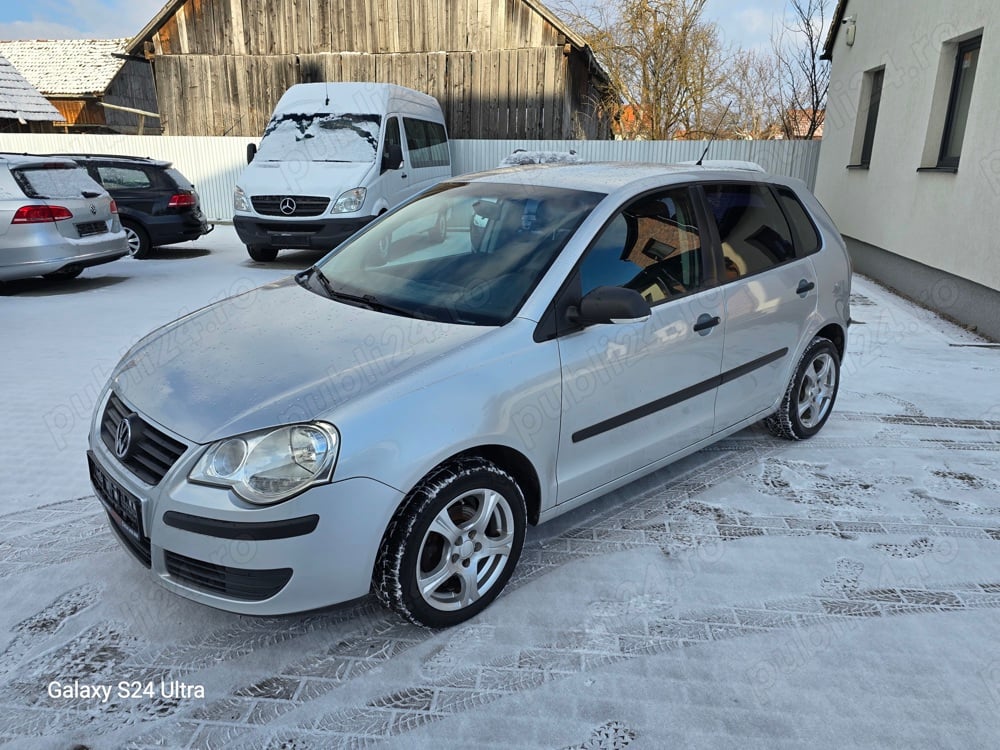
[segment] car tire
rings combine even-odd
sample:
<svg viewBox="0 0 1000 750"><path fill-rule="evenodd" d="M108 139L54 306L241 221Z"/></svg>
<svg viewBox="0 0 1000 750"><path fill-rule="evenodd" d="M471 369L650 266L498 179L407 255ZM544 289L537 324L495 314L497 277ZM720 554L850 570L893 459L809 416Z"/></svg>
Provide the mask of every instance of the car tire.
<svg viewBox="0 0 1000 750"><path fill-rule="evenodd" d="M766 427L776 436L792 440L806 440L819 432L831 414L838 390L840 378L840 357L834 344L828 339L815 337L802 355L777 411L765 420Z"/></svg>
<svg viewBox="0 0 1000 750"><path fill-rule="evenodd" d="M135 259L143 259L148 257L151 249L151 242L148 234L144 228L135 222L122 220L122 226L126 234L128 250L128 255Z"/></svg>
<svg viewBox="0 0 1000 750"><path fill-rule="evenodd" d="M70 267L49 273L43 275L43 278L54 280L71 280L77 278L82 273L83 269L82 267Z"/></svg>
<svg viewBox="0 0 1000 750"><path fill-rule="evenodd" d="M250 258L257 262L272 262L277 258L278 250L273 248L268 248L252 245L247 245L247 251Z"/></svg>
<svg viewBox="0 0 1000 750"><path fill-rule="evenodd" d="M379 601L413 623L434 628L454 626L478 614L496 598L509 580L522 549L527 522L524 495L516 480L502 468L481 458L464 458L450 462L424 479L410 494L388 526L376 562L373 577L373 589Z"/></svg>

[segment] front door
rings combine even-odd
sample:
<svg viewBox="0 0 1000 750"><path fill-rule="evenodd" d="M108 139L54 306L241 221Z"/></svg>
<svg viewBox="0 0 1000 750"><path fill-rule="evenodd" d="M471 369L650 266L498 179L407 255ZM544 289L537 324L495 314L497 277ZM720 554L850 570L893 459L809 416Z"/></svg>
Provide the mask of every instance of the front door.
<svg viewBox="0 0 1000 750"><path fill-rule="evenodd" d="M581 296L600 286L621 286L636 290L651 304L651 316L644 322L596 325L559 337L563 387L563 405L557 473L559 502L564 502L642 468L711 435L714 419L714 405L722 355L722 298L718 289L707 289L706 252L691 190L678 188L632 201L606 226L582 260L577 272Z"/></svg>

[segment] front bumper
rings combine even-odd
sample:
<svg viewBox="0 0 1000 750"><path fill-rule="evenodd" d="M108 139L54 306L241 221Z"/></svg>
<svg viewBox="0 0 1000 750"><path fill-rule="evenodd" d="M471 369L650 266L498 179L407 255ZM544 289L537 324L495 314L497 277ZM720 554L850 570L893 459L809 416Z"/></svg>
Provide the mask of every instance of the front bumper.
<svg viewBox="0 0 1000 750"><path fill-rule="evenodd" d="M327 251L333 249L345 239L372 221L375 217L329 218L324 216L299 220L282 220L281 218L248 216L236 214L234 218L234 226L240 239L245 245L259 247L263 249L311 249Z"/></svg>
<svg viewBox="0 0 1000 750"><path fill-rule="evenodd" d="M349 601L368 594L377 553L387 524L404 498L401 492L370 478L351 478L316 486L281 504L263 507L252 507L227 490L189 483L185 478L203 450L192 443L155 487L138 479L109 451L100 437L99 418L91 432L89 456L100 478L94 484L99 497L108 497L108 487L136 498L139 521L130 523L117 498L105 503L111 525L125 548L151 570L158 583L182 596L213 607L242 614L271 615L300 612ZM129 534L129 526L141 528L139 539Z"/></svg>

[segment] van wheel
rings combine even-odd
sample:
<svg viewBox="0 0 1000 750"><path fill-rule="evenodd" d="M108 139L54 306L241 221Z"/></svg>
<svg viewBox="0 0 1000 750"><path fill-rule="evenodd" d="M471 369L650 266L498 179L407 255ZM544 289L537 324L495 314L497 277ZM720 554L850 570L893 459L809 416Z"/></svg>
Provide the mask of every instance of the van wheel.
<svg viewBox="0 0 1000 750"><path fill-rule="evenodd" d="M840 361L836 347L827 338L815 337L800 360L795 372L776 413L766 419L765 424L774 435L787 439L796 440L807 439L818 433L830 416L839 387Z"/></svg>
<svg viewBox="0 0 1000 750"><path fill-rule="evenodd" d="M526 506L522 490L512 476L491 462L477 458L464 458L453 461L425 478L409 496L390 524L378 555L373 576L373 588L380 602L416 624L436 628L453 626L478 614L496 598L509 580L521 552L526 528Z"/></svg>
<svg viewBox="0 0 1000 750"><path fill-rule="evenodd" d="M131 221L122 221L122 226L126 235L128 255L135 259L143 259L149 256L151 248L151 242L148 234L143 227L136 223Z"/></svg>
<svg viewBox="0 0 1000 750"><path fill-rule="evenodd" d="M271 262L275 260L278 254L278 250L273 248L268 248L252 245L247 245L247 250L250 258L258 262Z"/></svg>

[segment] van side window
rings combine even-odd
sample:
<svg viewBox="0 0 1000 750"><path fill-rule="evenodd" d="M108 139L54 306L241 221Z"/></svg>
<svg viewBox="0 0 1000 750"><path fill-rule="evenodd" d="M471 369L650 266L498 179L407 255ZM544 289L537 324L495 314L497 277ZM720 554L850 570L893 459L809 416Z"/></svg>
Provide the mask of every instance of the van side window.
<svg viewBox="0 0 1000 750"><path fill-rule="evenodd" d="M758 273L785 262L795 259L795 252L789 227L779 206L770 191L761 185L747 184L705 185L704 191L708 205L717 225L723 253L723 281L729 281Z"/></svg>
<svg viewBox="0 0 1000 750"><path fill-rule="evenodd" d="M687 189L679 189L644 197L627 205L604 229L588 251L580 266L582 293L586 294L598 286L611 285L634 289L652 306L702 289L704 281L701 253L701 240L695 212Z"/></svg>
<svg viewBox="0 0 1000 750"><path fill-rule="evenodd" d="M384 146L396 145L401 147L401 140L398 117L389 117L386 123Z"/></svg>
<svg viewBox="0 0 1000 750"><path fill-rule="evenodd" d="M438 123L408 117L404 117L403 121L411 163L414 168L445 166L450 165L450 153L444 126Z"/></svg>

